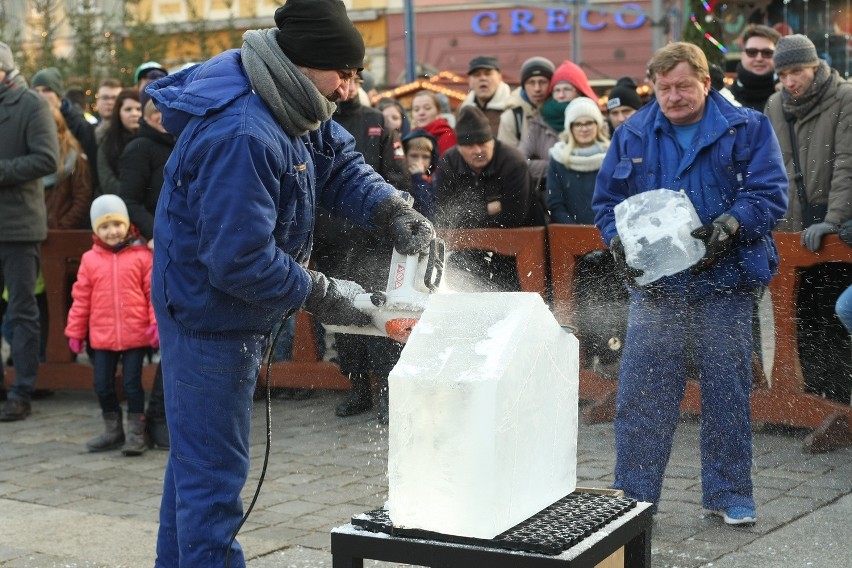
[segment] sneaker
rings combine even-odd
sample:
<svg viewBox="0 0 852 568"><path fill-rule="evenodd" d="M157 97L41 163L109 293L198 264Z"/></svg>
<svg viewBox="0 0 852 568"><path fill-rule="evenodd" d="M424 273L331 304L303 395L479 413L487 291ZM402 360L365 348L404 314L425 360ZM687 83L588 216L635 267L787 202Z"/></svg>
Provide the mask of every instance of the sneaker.
<svg viewBox="0 0 852 568"><path fill-rule="evenodd" d="M716 514L722 517L727 525L754 525L756 522L756 514L755 510L749 507L739 506L733 506L724 510L716 511Z"/></svg>
<svg viewBox="0 0 852 568"><path fill-rule="evenodd" d="M31 407L29 402L16 399L8 399L4 404L2 410L0 413L0 421L5 422L17 421L25 419L31 413Z"/></svg>

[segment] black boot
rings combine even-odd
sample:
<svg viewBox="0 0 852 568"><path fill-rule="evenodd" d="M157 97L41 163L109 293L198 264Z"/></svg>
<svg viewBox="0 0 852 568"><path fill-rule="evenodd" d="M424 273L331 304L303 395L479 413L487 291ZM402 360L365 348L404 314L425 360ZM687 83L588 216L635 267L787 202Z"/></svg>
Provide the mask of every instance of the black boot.
<svg viewBox="0 0 852 568"><path fill-rule="evenodd" d="M388 377L378 377L377 410L377 418L380 424L384 425L388 425L389 421L389 402Z"/></svg>
<svg viewBox="0 0 852 568"><path fill-rule="evenodd" d="M146 423L144 414L138 413L128 413L128 428L126 440L122 448L122 454L126 456L138 456L144 453L148 447L148 443L145 432L145 427Z"/></svg>
<svg viewBox="0 0 852 568"><path fill-rule="evenodd" d="M158 365L149 399L148 406L145 414L146 422L146 430L149 437L154 446L160 449L168 450L170 446L170 441L166 418L164 400L163 379L161 365Z"/></svg>
<svg viewBox="0 0 852 568"><path fill-rule="evenodd" d="M371 409L373 405L372 401L369 376L365 373L357 373L349 375L353 386L347 398L341 404L336 407L336 415L340 417L347 417L363 413Z"/></svg>
<svg viewBox="0 0 852 568"><path fill-rule="evenodd" d="M122 423L122 415L121 410L114 412L104 412L102 416L105 424L105 431L98 436L88 441L85 445L90 452L102 452L120 448L125 441L125 436Z"/></svg>

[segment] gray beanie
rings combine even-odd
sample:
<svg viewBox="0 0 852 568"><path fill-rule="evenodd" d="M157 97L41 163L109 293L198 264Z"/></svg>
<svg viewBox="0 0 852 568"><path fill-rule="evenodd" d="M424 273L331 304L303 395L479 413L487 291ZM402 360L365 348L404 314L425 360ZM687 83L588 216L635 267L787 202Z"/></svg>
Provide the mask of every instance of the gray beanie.
<svg viewBox="0 0 852 568"><path fill-rule="evenodd" d="M11 50L7 44L0 42L0 70L9 72L15 69L15 65L13 55Z"/></svg>
<svg viewBox="0 0 852 568"><path fill-rule="evenodd" d="M124 202L120 197L114 194L104 194L94 200L90 208L90 218L93 231L96 231L99 226L110 221L123 221L129 228L130 224L128 211Z"/></svg>
<svg viewBox="0 0 852 568"><path fill-rule="evenodd" d="M53 92L61 98L64 94L64 90L61 72L56 67L48 67L37 72L33 77L31 83L32 88L41 86Z"/></svg>
<svg viewBox="0 0 852 568"><path fill-rule="evenodd" d="M528 59L522 64L521 71L521 85L524 85L529 78L536 76L541 76L546 78L549 82L553 76L555 70L555 66L550 60L543 57L536 56Z"/></svg>
<svg viewBox="0 0 852 568"><path fill-rule="evenodd" d="M801 34L797 34L781 37L776 44L774 56L773 60L776 73L788 68L799 66L804 67L815 66L819 64L819 60L815 46L809 38Z"/></svg>

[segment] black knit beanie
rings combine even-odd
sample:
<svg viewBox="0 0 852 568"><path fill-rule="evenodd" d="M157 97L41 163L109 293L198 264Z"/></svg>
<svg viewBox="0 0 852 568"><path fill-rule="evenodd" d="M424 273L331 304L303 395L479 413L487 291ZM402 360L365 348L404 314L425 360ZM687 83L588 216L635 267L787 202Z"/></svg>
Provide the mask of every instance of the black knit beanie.
<svg viewBox="0 0 852 568"><path fill-rule="evenodd" d="M483 112L477 107L471 105L469 106L463 106L459 111L455 128L458 145L465 145L482 144L492 139L493 135L489 121Z"/></svg>
<svg viewBox="0 0 852 568"><path fill-rule="evenodd" d="M279 31L277 41L283 52L292 63L300 66L323 70L359 69L364 68L365 44L360 33L348 17L345 6L341 0L289 0L276 10L274 18Z"/></svg>
<svg viewBox="0 0 852 568"><path fill-rule="evenodd" d="M634 81L629 77L620 78L608 95L607 108L608 111L621 106L627 106L637 110L642 107L642 102L640 97L637 92L637 87Z"/></svg>

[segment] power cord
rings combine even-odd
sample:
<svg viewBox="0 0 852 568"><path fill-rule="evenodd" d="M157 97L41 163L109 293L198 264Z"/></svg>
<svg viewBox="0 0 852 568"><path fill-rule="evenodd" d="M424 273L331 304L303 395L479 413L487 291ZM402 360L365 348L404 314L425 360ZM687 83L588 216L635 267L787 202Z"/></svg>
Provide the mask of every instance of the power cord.
<svg viewBox="0 0 852 568"><path fill-rule="evenodd" d="M257 501L266 474L269 458L271 446L271 389L270 380L272 356L279 337L285 326L284 324L296 311L292 310L282 318L282 324L278 329L274 336L270 345L269 356L267 361L265 383L266 393L266 444L263 465L255 492L251 501L243 517L233 533L228 543L225 561L225 568L230 568L230 555L233 544L239 532L251 513Z"/></svg>

